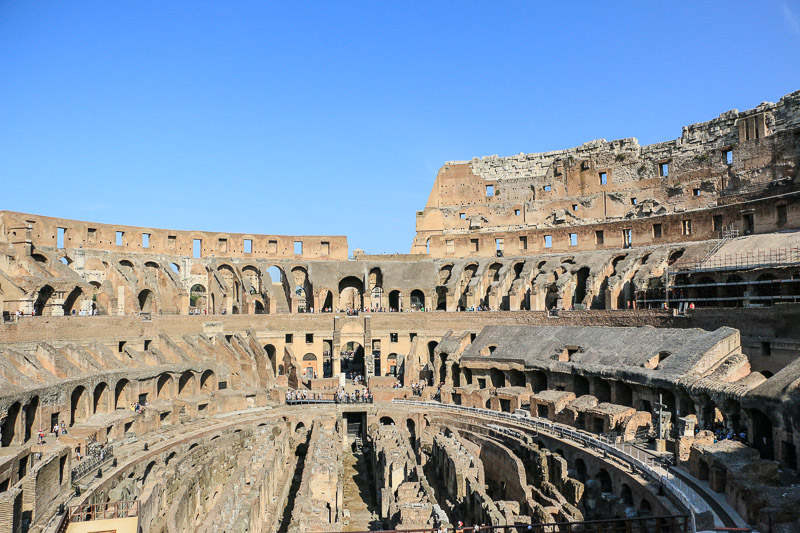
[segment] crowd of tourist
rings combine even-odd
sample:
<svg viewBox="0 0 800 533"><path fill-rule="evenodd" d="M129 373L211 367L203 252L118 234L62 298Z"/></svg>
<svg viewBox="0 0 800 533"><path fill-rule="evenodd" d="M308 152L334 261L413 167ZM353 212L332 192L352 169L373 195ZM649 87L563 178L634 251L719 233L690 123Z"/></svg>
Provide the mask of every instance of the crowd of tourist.
<svg viewBox="0 0 800 533"><path fill-rule="evenodd" d="M365 387L361 389L356 389L353 393L348 392L343 388L339 389L334 398L335 403L373 403L373 395L369 388Z"/></svg>

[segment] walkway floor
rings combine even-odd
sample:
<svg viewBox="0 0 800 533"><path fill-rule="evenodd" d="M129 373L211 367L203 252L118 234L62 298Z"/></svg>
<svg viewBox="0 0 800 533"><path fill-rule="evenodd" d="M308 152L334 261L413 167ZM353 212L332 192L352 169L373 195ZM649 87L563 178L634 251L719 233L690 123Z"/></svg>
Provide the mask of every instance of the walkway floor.
<svg viewBox="0 0 800 533"><path fill-rule="evenodd" d="M364 531L380 529L382 524L379 518L374 485L370 476L366 458L360 450L354 453L348 449L344 455L344 472L343 503L344 507L349 513L349 517L344 518L345 526L343 531Z"/></svg>

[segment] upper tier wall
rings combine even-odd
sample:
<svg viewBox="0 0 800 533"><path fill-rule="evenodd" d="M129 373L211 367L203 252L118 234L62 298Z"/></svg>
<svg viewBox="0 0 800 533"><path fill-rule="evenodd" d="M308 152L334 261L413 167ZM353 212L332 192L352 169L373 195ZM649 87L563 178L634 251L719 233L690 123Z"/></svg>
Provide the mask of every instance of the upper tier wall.
<svg viewBox="0 0 800 533"><path fill-rule="evenodd" d="M28 244L38 247L100 250L113 252L179 255L190 257L194 256L194 240L200 240L200 257L230 257L245 258L323 260L346 260L348 256L347 236L303 236L265 235L159 229L130 226L102 224L7 211L0 211L0 239L12 244ZM295 253L296 243L301 243L301 253ZM245 252L246 241L250 241L250 253ZM59 234L63 229L63 237L59 243Z"/></svg>
<svg viewBox="0 0 800 533"><path fill-rule="evenodd" d="M567 150L502 157L493 156L446 163L439 171L424 211L417 212L416 226L417 232L411 253L426 253L428 240L435 236L481 232L509 232L553 228L567 228L708 209L736 198L740 201L795 190L800 166L800 95L800 90L782 98L777 104L764 103L746 112L729 111L710 121L684 127L680 139L641 147L635 138L610 141L597 140Z"/></svg>

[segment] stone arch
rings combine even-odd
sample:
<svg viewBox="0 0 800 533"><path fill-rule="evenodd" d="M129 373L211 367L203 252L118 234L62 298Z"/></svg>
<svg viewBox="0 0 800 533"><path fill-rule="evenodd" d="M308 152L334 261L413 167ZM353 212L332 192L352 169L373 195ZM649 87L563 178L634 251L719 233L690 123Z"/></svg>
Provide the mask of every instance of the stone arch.
<svg viewBox="0 0 800 533"><path fill-rule="evenodd" d="M195 394L195 375L191 370L187 370L181 374L178 384L178 396L181 397L190 396Z"/></svg>
<svg viewBox="0 0 800 533"><path fill-rule="evenodd" d="M87 419L89 415L89 402L88 393L84 386L78 386L73 391L71 395L70 406L70 426L72 426L76 423Z"/></svg>
<svg viewBox="0 0 800 533"><path fill-rule="evenodd" d="M532 389L534 393L538 393L548 389L548 379L546 373L540 370L534 370L531 374L531 381Z"/></svg>
<svg viewBox="0 0 800 533"><path fill-rule="evenodd" d="M596 478L599 483L601 488L601 492L606 493L613 493L613 485L611 477L607 470L601 467L597 473Z"/></svg>
<svg viewBox="0 0 800 533"><path fill-rule="evenodd" d="M191 286L190 292L189 307L190 311L193 309L208 309L208 296L207 298L208 291L204 285L197 283Z"/></svg>
<svg viewBox="0 0 800 533"><path fill-rule="evenodd" d="M105 413L110 411L110 391L108 386L105 382L101 382L96 385L93 394L93 413Z"/></svg>
<svg viewBox="0 0 800 533"><path fill-rule="evenodd" d="M321 302L321 306L318 311L326 311L328 312L333 311L333 291L327 288L324 288L319 291L317 301Z"/></svg>
<svg viewBox="0 0 800 533"><path fill-rule="evenodd" d="M314 354L309 352L304 355L302 359L302 367L301 371L303 375L304 379L314 379L316 373L317 361L317 356Z"/></svg>
<svg viewBox="0 0 800 533"><path fill-rule="evenodd" d="M37 425L41 426L41 422L39 419L39 405L40 401L38 396L33 396L26 405L24 410L25 414L24 441L26 441L30 439L33 434L34 429Z"/></svg>
<svg viewBox="0 0 800 533"><path fill-rule="evenodd" d="M450 278L452 274L453 264L446 264L441 267L439 271L438 276L437 285L442 286L446 285Z"/></svg>
<svg viewBox="0 0 800 533"><path fill-rule="evenodd" d="M575 479L585 484L587 480L587 468L585 463L583 459L579 458L575 460Z"/></svg>
<svg viewBox="0 0 800 533"><path fill-rule="evenodd" d="M623 482L620 492L620 496L623 503L628 506L633 506L633 494L630 486L624 483Z"/></svg>
<svg viewBox="0 0 800 533"><path fill-rule="evenodd" d="M151 313L155 311L155 306L154 301L155 299L153 291L149 289L144 289L138 293L137 299L140 313Z"/></svg>
<svg viewBox="0 0 800 533"><path fill-rule="evenodd" d="M508 380L509 386L516 387L526 387L526 382L524 374L522 371L511 369L513 370L508 371Z"/></svg>
<svg viewBox="0 0 800 533"><path fill-rule="evenodd" d="M74 308L76 312L78 311L75 307L83 293L82 289L79 287L75 287L69 294L64 301L63 307L64 315L70 315Z"/></svg>
<svg viewBox="0 0 800 533"><path fill-rule="evenodd" d="M173 386L174 388L174 380L171 374L165 373L158 376L157 382L156 395L157 399L171 399L174 395Z"/></svg>
<svg viewBox="0 0 800 533"><path fill-rule="evenodd" d="M396 425L395 422L391 417L387 416L382 416L379 421L381 425Z"/></svg>
<svg viewBox="0 0 800 533"><path fill-rule="evenodd" d="M213 393L216 388L215 383L215 374L213 370L207 368L202 374L200 380L200 391L207 393Z"/></svg>
<svg viewBox="0 0 800 533"><path fill-rule="evenodd" d="M584 376L578 375L573 375L573 391L577 397L589 394L590 389L588 380Z"/></svg>
<svg viewBox="0 0 800 533"><path fill-rule="evenodd" d="M505 376L502 371L492 367L489 371L489 375L493 388L500 388L505 386Z"/></svg>
<svg viewBox="0 0 800 533"><path fill-rule="evenodd" d="M590 273L590 267L582 267L577 272L575 276L576 281L575 290L573 294L573 304L583 304L583 303L587 296L587 283Z"/></svg>
<svg viewBox="0 0 800 533"><path fill-rule="evenodd" d="M389 299L389 309L396 311L402 311L402 293L398 290L392 290L389 293L388 301Z"/></svg>
<svg viewBox="0 0 800 533"><path fill-rule="evenodd" d="M387 357L387 375L397 376L398 371L398 366L397 364L398 354L394 353L390 353Z"/></svg>
<svg viewBox="0 0 800 533"><path fill-rule="evenodd" d="M263 347L272 366L273 372L277 376L277 359L276 355L277 351L275 346L272 344L268 344Z"/></svg>
<svg viewBox="0 0 800 533"><path fill-rule="evenodd" d="M45 285L39 289L36 300L34 302L34 310L36 314L40 316L42 315L49 300L54 293L54 289L49 285Z"/></svg>
<svg viewBox="0 0 800 533"><path fill-rule="evenodd" d="M131 385L128 379L123 378L119 380L115 386L114 405L114 409L126 409L127 404L131 403L130 392Z"/></svg>
<svg viewBox="0 0 800 533"><path fill-rule="evenodd" d="M302 421L297 423L294 429L294 432L303 431L307 430L305 425Z"/></svg>
<svg viewBox="0 0 800 533"><path fill-rule="evenodd" d="M425 308L425 296L422 290L416 289L411 291L410 298L411 308L414 310L421 310Z"/></svg>
<svg viewBox="0 0 800 533"><path fill-rule="evenodd" d="M773 425L771 419L766 415L757 409L750 409L750 417L752 422L753 432L752 430L754 447L758 450L762 459L773 460L774 456Z"/></svg>
<svg viewBox="0 0 800 533"><path fill-rule="evenodd" d="M5 417L2 422L2 440L0 443L3 447L9 447L14 443L17 436L17 428L20 410L21 410L21 406L20 402L14 402L9 408Z"/></svg>
<svg viewBox="0 0 800 533"><path fill-rule="evenodd" d="M362 280L354 276L348 276L339 281L338 285L339 293L339 307L342 309L359 309L363 308L363 297L364 289Z"/></svg>

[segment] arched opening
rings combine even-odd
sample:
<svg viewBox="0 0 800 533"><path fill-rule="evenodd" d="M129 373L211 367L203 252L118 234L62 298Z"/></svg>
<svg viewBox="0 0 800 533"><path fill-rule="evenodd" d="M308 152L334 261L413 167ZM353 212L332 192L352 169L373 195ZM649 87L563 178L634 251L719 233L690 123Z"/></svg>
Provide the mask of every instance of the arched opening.
<svg viewBox="0 0 800 533"><path fill-rule="evenodd" d="M322 311L327 312L331 312L333 309L333 300L332 298L333 294L329 289L325 289L320 292L320 300L318 300L322 302Z"/></svg>
<svg viewBox="0 0 800 533"><path fill-rule="evenodd" d="M39 396L33 396L25 408L25 425L24 440L26 441L30 439L33 433L33 428L42 423L39 420Z"/></svg>
<svg viewBox="0 0 800 533"><path fill-rule="evenodd" d="M70 293L64 302L63 306L63 310L65 315L69 315L73 313L73 309L76 313L79 311L76 307L76 303L77 303L82 294L82 290L78 287L75 287Z"/></svg>
<svg viewBox="0 0 800 533"><path fill-rule="evenodd" d="M616 398L615 403L625 406L629 407L633 407L633 392L631 387L627 384L623 382L619 381L615 383L616 394Z"/></svg>
<svg viewBox="0 0 800 533"><path fill-rule="evenodd" d="M585 484L587 480L587 468L584 460L579 458L575 462L575 479Z"/></svg>
<svg viewBox="0 0 800 533"><path fill-rule="evenodd" d="M215 389L215 375L213 370L207 369L202 373L200 381L200 386L201 392L208 393L213 393Z"/></svg>
<svg viewBox="0 0 800 533"><path fill-rule="evenodd" d="M510 370L508 373L508 381L510 386L515 387L526 387L526 381L523 372L516 370Z"/></svg>
<svg viewBox="0 0 800 533"><path fill-rule="evenodd" d="M137 298L139 307L139 311L143 313L153 313L153 306L154 296L152 291L148 289L143 289L139 294Z"/></svg>
<svg viewBox="0 0 800 533"><path fill-rule="evenodd" d="M717 302L708 300L715 300L717 296L715 280L707 276L704 276L697 281L697 284L702 286L697 288L697 297L696 306L701 307L715 306Z"/></svg>
<svg viewBox="0 0 800 533"><path fill-rule="evenodd" d="M532 388L534 393L538 393L548 389L548 381L547 376L544 372L536 370L532 372L531 377L531 382Z"/></svg>
<svg viewBox="0 0 800 533"><path fill-rule="evenodd" d="M752 408L750 411L753 428L753 440L754 446L759 452L762 459L770 460L774 460L773 426L771 420L764 414L760 411Z"/></svg>
<svg viewBox="0 0 800 533"><path fill-rule="evenodd" d="M190 396L194 394L195 390L195 377L193 371L187 371L180 375L178 386L178 396L181 397Z"/></svg>
<svg viewBox="0 0 800 533"><path fill-rule="evenodd" d="M339 308L349 310L355 309L359 310L363 308L363 284L362 280L354 276L349 276L342 279L339 283Z"/></svg>
<svg viewBox="0 0 800 533"><path fill-rule="evenodd" d="M725 297L732 300L726 301L726 306L731 307L738 307L743 305L743 300L746 289L746 285L742 277L735 275L731 275L726 279L725 292Z"/></svg>
<svg viewBox="0 0 800 533"><path fill-rule="evenodd" d="M601 492L606 493L613 493L613 486L612 481L610 475L606 470L601 468L598 472L596 477L600 484L601 488Z"/></svg>
<svg viewBox="0 0 800 533"><path fill-rule="evenodd" d="M573 386L576 397L578 397L589 394L590 389L588 380L583 376L578 375L574 375L573 380Z"/></svg>
<svg viewBox="0 0 800 533"><path fill-rule="evenodd" d="M190 290L190 303L189 312L206 310L208 306L207 292L205 287L200 284L194 284Z"/></svg>
<svg viewBox="0 0 800 533"><path fill-rule="evenodd" d="M150 473L156 465L156 461L151 461L146 467L143 473L141 480L141 485L144 486L148 477Z"/></svg>
<svg viewBox="0 0 800 533"><path fill-rule="evenodd" d="M102 382L95 387L93 394L93 413L104 413L110 411L109 406L109 388L106 383Z"/></svg>
<svg viewBox="0 0 800 533"><path fill-rule="evenodd" d="M51 286L45 285L40 289L38 293L37 298L34 303L34 310L36 315L40 316L44 314L44 310L46 306L48 301L53 294L54 290Z"/></svg>
<svg viewBox="0 0 800 533"><path fill-rule="evenodd" d="M395 423L393 419L387 416L384 416L380 418L380 424L383 425L391 425L391 426L395 425Z"/></svg>
<svg viewBox="0 0 800 533"><path fill-rule="evenodd" d="M303 367L302 371L304 379L310 380L316 378L316 366L317 358L315 354L311 353L306 353L302 359L303 363Z"/></svg>
<svg viewBox="0 0 800 533"><path fill-rule="evenodd" d="M303 422L299 422L295 427L295 432L301 431L305 431L306 429L306 427L304 423Z"/></svg>
<svg viewBox="0 0 800 533"><path fill-rule="evenodd" d="M76 423L87 419L89 414L89 405L88 394L86 390L83 386L78 386L73 391L71 395L70 408L70 426L72 426Z"/></svg>
<svg viewBox="0 0 800 533"><path fill-rule="evenodd" d="M582 304L586 297L587 281L591 270L587 267L580 268L576 275L576 287L573 296L573 305Z"/></svg>
<svg viewBox="0 0 800 533"><path fill-rule="evenodd" d="M268 344L263 347L266 353L274 374L277 375L277 365L276 348L273 344Z"/></svg>
<svg viewBox="0 0 800 533"><path fill-rule="evenodd" d="M254 304L254 314L265 314L265 308L261 301L255 299Z"/></svg>
<svg viewBox="0 0 800 533"><path fill-rule="evenodd" d="M642 499L640 505L640 507L639 512L640 516L648 516L652 514L652 508L650 502L646 499Z"/></svg>
<svg viewBox="0 0 800 533"><path fill-rule="evenodd" d="M767 273L759 276L756 280L755 292L759 298L758 302L767 305L772 305L774 297L780 295L780 285L777 281L774 275Z"/></svg>
<svg viewBox="0 0 800 533"><path fill-rule="evenodd" d="M425 306L425 297L423 292L418 289L414 289L411 293L410 297L411 307L414 311L424 310Z"/></svg>
<svg viewBox="0 0 800 533"><path fill-rule="evenodd" d="M395 311L402 311L402 299L401 294L399 290L394 290L389 292L389 306L390 310Z"/></svg>
<svg viewBox="0 0 800 533"><path fill-rule="evenodd" d="M594 395L598 400L600 402L611 402L611 387L610 383L605 380L601 378L596 378L594 381Z"/></svg>
<svg viewBox="0 0 800 533"><path fill-rule="evenodd" d="M397 353L390 353L387 358L387 375L397 376L398 372L397 359Z"/></svg>
<svg viewBox="0 0 800 533"><path fill-rule="evenodd" d="M14 402L9 408L5 417L2 422L2 438L1 442L3 447L11 446L16 435L17 428L17 424L21 407L20 402Z"/></svg>
<svg viewBox="0 0 800 533"><path fill-rule="evenodd" d="M432 370L434 362L435 354L435 350L438 345L438 341L429 341L427 345L428 349L428 363Z"/></svg>
<svg viewBox="0 0 800 533"><path fill-rule="evenodd" d="M351 341L346 343L344 349L340 352L341 358L341 370L352 377L365 375L364 347L356 342Z"/></svg>
<svg viewBox="0 0 800 533"><path fill-rule="evenodd" d="M131 399L129 398L130 384L129 380L123 378L118 381L115 387L115 396L114 409L125 409L128 404L131 403Z"/></svg>
<svg viewBox="0 0 800 533"><path fill-rule="evenodd" d="M412 448L413 449L415 448L416 442L415 421L409 418L406 422L406 427L409 434Z"/></svg>
<svg viewBox="0 0 800 533"><path fill-rule="evenodd" d="M436 311L446 311L447 293L447 288L440 286L436 288Z"/></svg>
<svg viewBox="0 0 800 533"><path fill-rule="evenodd" d="M505 386L505 377L502 371L492 367L489 371L490 380L494 388L500 388Z"/></svg>
<svg viewBox="0 0 800 533"><path fill-rule="evenodd" d="M448 353L440 352L439 379L439 384L444 384L446 380L446 362L448 357Z"/></svg>
<svg viewBox="0 0 800 533"><path fill-rule="evenodd" d="M161 374L157 381L157 386L156 395L157 399L170 399L173 395L173 377L169 374Z"/></svg>
<svg viewBox="0 0 800 533"><path fill-rule="evenodd" d="M623 484L621 489L620 494L622 500L625 505L629 506L633 505L633 496L631 488L627 484Z"/></svg>
<svg viewBox="0 0 800 533"><path fill-rule="evenodd" d="M556 283L551 283L547 288L545 299L545 305L547 309L552 309L557 307L559 296L558 288Z"/></svg>

